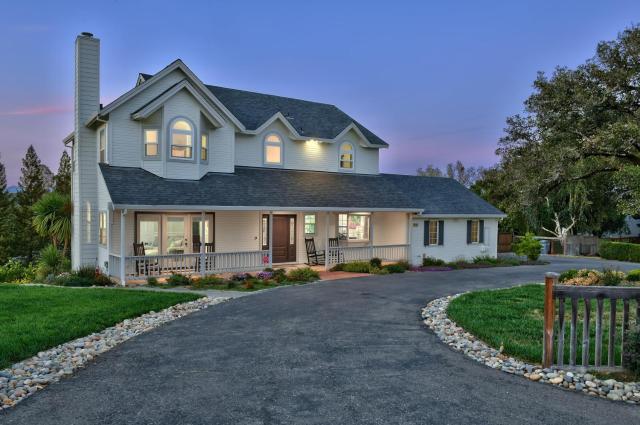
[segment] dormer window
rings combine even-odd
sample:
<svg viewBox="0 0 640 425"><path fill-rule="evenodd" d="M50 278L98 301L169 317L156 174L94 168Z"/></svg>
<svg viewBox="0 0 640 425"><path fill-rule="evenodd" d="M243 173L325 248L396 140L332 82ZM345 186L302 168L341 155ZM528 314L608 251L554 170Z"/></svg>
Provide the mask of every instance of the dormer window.
<svg viewBox="0 0 640 425"><path fill-rule="evenodd" d="M192 159L193 155L193 128L191 124L184 119L176 119L171 125L170 130L171 158L187 159Z"/></svg>
<svg viewBox="0 0 640 425"><path fill-rule="evenodd" d="M208 138L209 140L208 134L204 133L201 136L201 153L200 157L201 161L207 161L208 159Z"/></svg>
<svg viewBox="0 0 640 425"><path fill-rule="evenodd" d="M354 149L352 143L346 142L341 144L340 148L339 165L340 170L353 170L354 166Z"/></svg>
<svg viewBox="0 0 640 425"><path fill-rule="evenodd" d="M159 154L159 148L158 150L159 142L159 131L160 130L156 129L149 128L144 130L144 151L146 157L157 157Z"/></svg>
<svg viewBox="0 0 640 425"><path fill-rule="evenodd" d="M283 164L282 155L283 150L282 145L282 140L280 136L274 133L271 133L266 136L264 140L264 161L265 165L270 165L275 166Z"/></svg>

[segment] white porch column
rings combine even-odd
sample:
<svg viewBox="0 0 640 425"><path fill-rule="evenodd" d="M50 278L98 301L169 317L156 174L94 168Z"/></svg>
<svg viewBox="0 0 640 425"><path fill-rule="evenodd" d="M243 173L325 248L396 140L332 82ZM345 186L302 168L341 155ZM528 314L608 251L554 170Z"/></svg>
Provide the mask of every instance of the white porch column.
<svg viewBox="0 0 640 425"><path fill-rule="evenodd" d="M329 244L329 234L330 216L330 212L327 211L325 214L325 271L329 270L329 261L330 257Z"/></svg>
<svg viewBox="0 0 640 425"><path fill-rule="evenodd" d="M273 249L272 245L273 239L273 212L269 210L269 226L268 230L269 250L269 268L273 268Z"/></svg>
<svg viewBox="0 0 640 425"><path fill-rule="evenodd" d="M373 248L374 228L374 222L373 224L374 218L374 213L372 212L370 213L369 230L369 259L373 259Z"/></svg>
<svg viewBox="0 0 640 425"><path fill-rule="evenodd" d="M201 277L205 276L206 269L205 260L205 245L206 241L205 232L205 223L206 215L204 211L201 211L200 234L200 273Z"/></svg>
<svg viewBox="0 0 640 425"><path fill-rule="evenodd" d="M112 265L110 262L112 251L112 219L113 211L111 210L111 206L109 206L106 211L106 215L107 237L107 276L111 276L113 270Z"/></svg>
<svg viewBox="0 0 640 425"><path fill-rule="evenodd" d="M406 260L411 264L413 264L412 243L411 244L412 226L412 215L411 213L407 213L407 226L406 245L407 243L406 252L407 257Z"/></svg>
<svg viewBox="0 0 640 425"><path fill-rule="evenodd" d="M126 234L125 230L126 224L126 216L127 210L124 209L120 211L120 277L121 285L126 286L125 270L126 256L126 247L125 240Z"/></svg>

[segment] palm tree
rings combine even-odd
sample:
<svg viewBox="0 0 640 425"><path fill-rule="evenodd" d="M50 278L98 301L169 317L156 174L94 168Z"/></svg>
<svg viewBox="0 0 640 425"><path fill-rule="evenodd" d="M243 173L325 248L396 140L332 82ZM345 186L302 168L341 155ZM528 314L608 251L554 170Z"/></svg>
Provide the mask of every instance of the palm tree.
<svg viewBox="0 0 640 425"><path fill-rule="evenodd" d="M61 242L63 245L63 253L67 253L68 248L71 235L71 221L72 203L69 195L64 195L57 192L49 192L42 196L33 206L33 224L36 231L42 236L50 238L53 245L57 247Z"/></svg>

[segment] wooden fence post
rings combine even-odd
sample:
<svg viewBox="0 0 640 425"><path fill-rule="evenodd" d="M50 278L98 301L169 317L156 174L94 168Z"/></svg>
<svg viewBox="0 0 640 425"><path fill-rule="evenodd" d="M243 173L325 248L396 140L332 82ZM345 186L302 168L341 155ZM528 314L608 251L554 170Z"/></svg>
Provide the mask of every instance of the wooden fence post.
<svg viewBox="0 0 640 425"><path fill-rule="evenodd" d="M544 317L543 355L542 363L544 368L552 367L553 359L553 334L555 311L555 306L553 292L553 287L557 282L559 274L550 272L545 274Z"/></svg>

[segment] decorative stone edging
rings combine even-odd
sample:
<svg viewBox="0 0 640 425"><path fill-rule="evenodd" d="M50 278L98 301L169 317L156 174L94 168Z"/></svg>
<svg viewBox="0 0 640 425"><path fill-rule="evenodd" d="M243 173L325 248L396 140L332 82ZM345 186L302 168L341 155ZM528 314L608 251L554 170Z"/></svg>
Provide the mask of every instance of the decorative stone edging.
<svg viewBox="0 0 640 425"><path fill-rule="evenodd" d="M640 403L640 382L620 382L613 379L601 380L588 373L582 373L567 371L555 367L543 369L540 365L532 365L505 355L499 350L492 348L469 333L447 317L446 310L451 300L463 294L440 298L432 301L422 310L422 316L426 325L435 332L438 338L455 350L463 353L472 359L492 368L508 373L525 377L530 380L550 384L594 396L635 404Z"/></svg>
<svg viewBox="0 0 640 425"><path fill-rule="evenodd" d="M166 323L200 310L227 300L228 298L213 298L205 297L194 301L177 304L157 312L152 311L132 319L128 319L104 330L60 345L45 351L40 352L35 356L15 364L11 367L0 371L0 411L7 409L50 384L59 381L62 377L72 375L74 371L84 366L97 356L126 341L133 337Z"/></svg>

